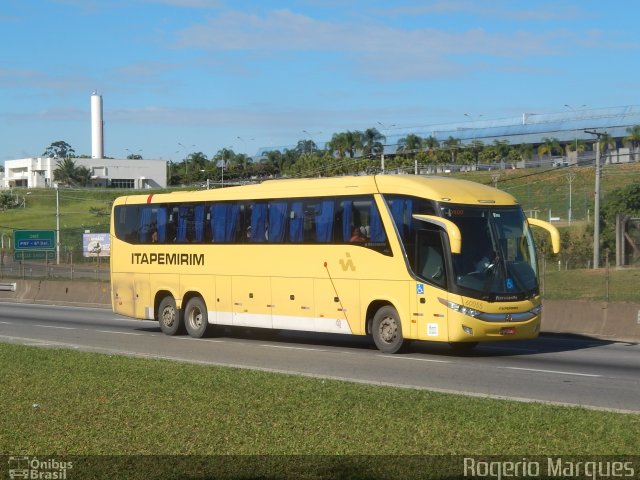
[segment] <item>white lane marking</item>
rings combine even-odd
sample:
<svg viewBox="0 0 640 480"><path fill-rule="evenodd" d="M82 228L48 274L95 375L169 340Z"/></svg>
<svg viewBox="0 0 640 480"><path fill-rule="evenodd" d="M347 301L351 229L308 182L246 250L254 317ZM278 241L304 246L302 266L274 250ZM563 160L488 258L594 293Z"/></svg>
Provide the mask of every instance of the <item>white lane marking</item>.
<svg viewBox="0 0 640 480"><path fill-rule="evenodd" d="M390 355L384 355L380 354L375 356L386 358L398 360L408 360L425 362L440 363L451 363L450 361L444 360L429 359L412 357L405 357Z"/></svg>
<svg viewBox="0 0 640 480"><path fill-rule="evenodd" d="M300 347L286 346L276 345L262 344L258 346L269 348L286 349L295 350L312 351L325 352L329 352L329 350L325 349L314 348L304 347Z"/></svg>
<svg viewBox="0 0 640 480"><path fill-rule="evenodd" d="M34 325L35 327L48 328L56 329L71 330L77 330L77 328L75 327L64 327L60 326L42 325Z"/></svg>
<svg viewBox="0 0 640 480"><path fill-rule="evenodd" d="M528 371L542 373L550 373L564 375L580 376L589 377L602 377L602 375L596 374L590 374L573 372L559 371L539 369L524 368L518 367L499 367L497 368L506 369L524 371Z"/></svg>
<svg viewBox="0 0 640 480"><path fill-rule="evenodd" d="M14 323L10 322L0 321L0 324L12 324Z"/></svg>
<svg viewBox="0 0 640 480"><path fill-rule="evenodd" d="M96 332L113 334L130 335L140 336L144 334L139 333L127 332L111 331L101 330L96 330ZM87 329L87 330L92 331L92 330Z"/></svg>

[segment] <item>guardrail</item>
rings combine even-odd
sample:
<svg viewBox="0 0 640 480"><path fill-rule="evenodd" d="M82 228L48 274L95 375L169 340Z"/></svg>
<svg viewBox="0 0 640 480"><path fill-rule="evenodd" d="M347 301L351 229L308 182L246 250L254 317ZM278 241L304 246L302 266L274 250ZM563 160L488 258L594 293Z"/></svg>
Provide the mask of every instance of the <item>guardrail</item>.
<svg viewBox="0 0 640 480"><path fill-rule="evenodd" d="M16 290L16 284L15 282L13 283L0 283L0 291L10 291L15 292Z"/></svg>

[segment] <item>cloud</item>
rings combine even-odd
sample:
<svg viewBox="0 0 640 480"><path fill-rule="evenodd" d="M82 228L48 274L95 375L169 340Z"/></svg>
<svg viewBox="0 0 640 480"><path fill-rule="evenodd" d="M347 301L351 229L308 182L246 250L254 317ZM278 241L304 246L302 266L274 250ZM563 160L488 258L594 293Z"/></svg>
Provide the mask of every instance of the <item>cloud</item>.
<svg viewBox="0 0 640 480"><path fill-rule="evenodd" d="M471 64L465 56L482 56L484 62L491 62L492 58L510 58L513 63L520 63L533 56L558 54L563 40L567 38L562 32L523 32L494 33L478 28L452 33L434 28L399 29L365 19L358 23L346 23L322 21L284 9L267 12L262 16L234 11L223 12L203 23L194 25L177 32L175 45L179 48L194 48L217 52L229 51L258 53L264 55L272 55L276 52L329 52L339 55L357 70L382 79L408 79L446 77L468 72Z"/></svg>

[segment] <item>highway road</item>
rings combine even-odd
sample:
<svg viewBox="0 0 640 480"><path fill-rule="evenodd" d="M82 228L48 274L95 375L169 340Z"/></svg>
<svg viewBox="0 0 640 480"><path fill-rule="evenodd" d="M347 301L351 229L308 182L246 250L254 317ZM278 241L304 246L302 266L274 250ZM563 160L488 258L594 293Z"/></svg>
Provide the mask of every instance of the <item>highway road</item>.
<svg viewBox="0 0 640 480"><path fill-rule="evenodd" d="M576 337L544 336L532 341L484 344L465 356L456 355L448 346L424 342L414 342L406 353L391 355L382 354L374 348L371 339L362 337L222 327L211 338L195 339L185 336L170 337L162 334L156 322L127 319L104 309L0 303L0 341L31 345L70 348L87 351L166 359L212 365L220 365L346 380L350 381L527 401L536 401L640 413L640 345Z"/></svg>

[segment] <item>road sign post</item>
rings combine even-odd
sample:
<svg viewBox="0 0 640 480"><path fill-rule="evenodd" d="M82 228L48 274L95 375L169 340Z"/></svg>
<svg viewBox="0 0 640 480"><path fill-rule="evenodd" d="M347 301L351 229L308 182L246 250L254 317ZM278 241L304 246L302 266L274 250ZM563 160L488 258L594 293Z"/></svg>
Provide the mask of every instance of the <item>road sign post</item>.
<svg viewBox="0 0 640 480"><path fill-rule="evenodd" d="M14 259L18 261L37 259L47 259L54 258L54 253L56 246L56 238L55 231L51 230L14 230Z"/></svg>

